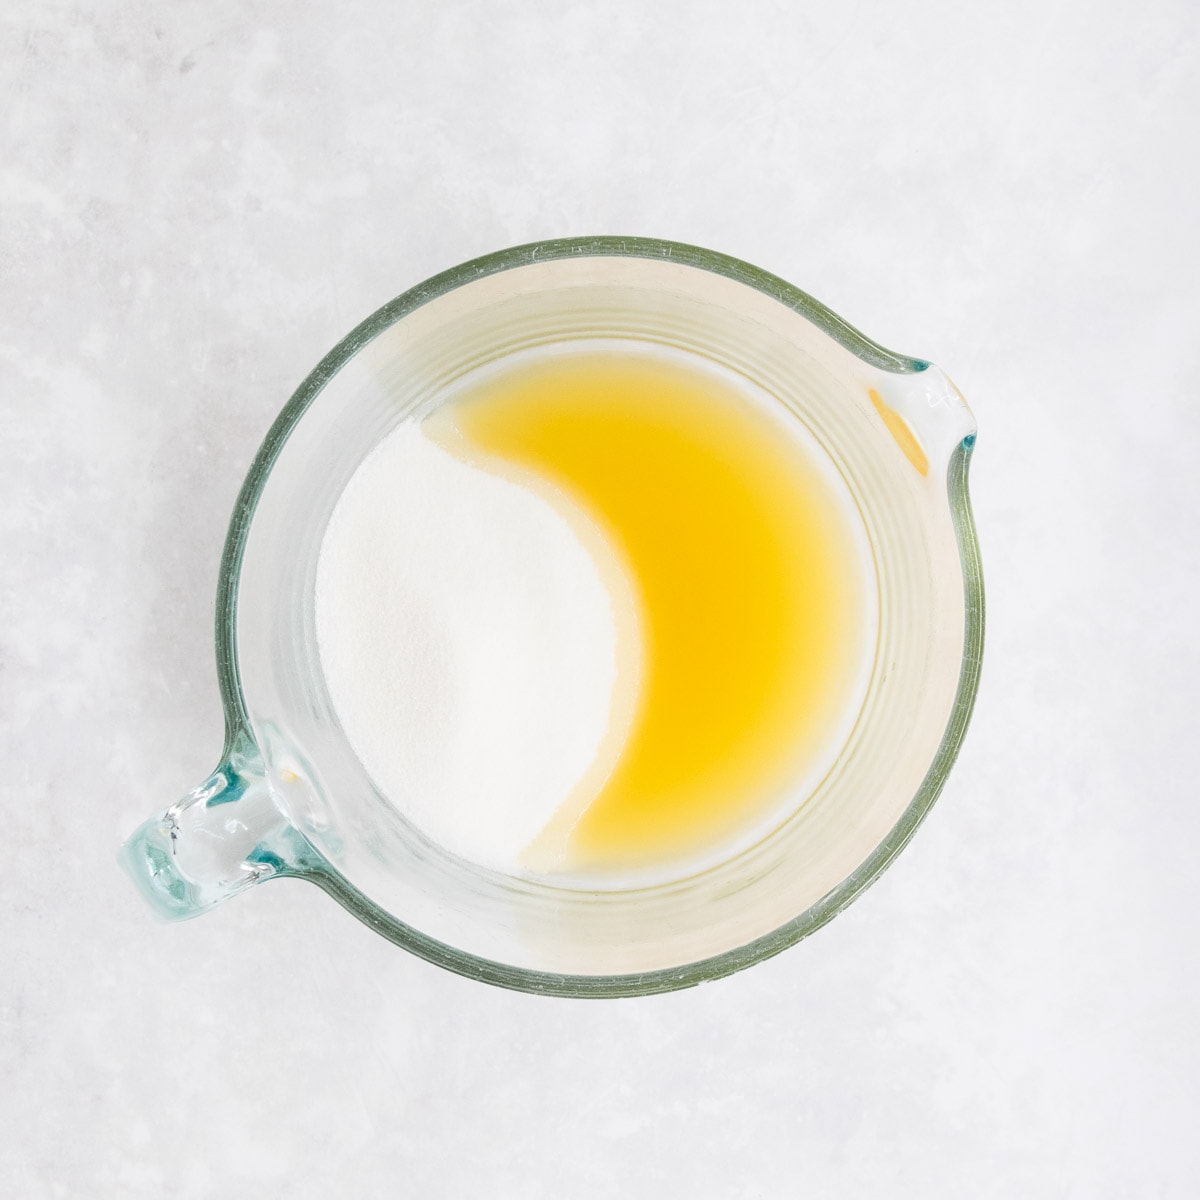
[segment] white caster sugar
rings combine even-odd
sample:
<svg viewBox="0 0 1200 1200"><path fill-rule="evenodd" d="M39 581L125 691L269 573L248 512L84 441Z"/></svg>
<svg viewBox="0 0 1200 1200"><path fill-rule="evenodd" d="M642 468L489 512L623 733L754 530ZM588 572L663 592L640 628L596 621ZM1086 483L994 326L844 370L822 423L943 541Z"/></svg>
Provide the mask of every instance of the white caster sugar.
<svg viewBox="0 0 1200 1200"><path fill-rule="evenodd" d="M619 643L633 601L620 595L621 571L598 535L566 517L544 492L459 461L410 422L389 435L360 466L337 504L323 543L317 570L316 623L320 656L331 698L350 743L384 796L433 839L460 856L504 870L518 869L524 852L565 802L582 808L616 761L632 706L632 687L618 680Z"/></svg>

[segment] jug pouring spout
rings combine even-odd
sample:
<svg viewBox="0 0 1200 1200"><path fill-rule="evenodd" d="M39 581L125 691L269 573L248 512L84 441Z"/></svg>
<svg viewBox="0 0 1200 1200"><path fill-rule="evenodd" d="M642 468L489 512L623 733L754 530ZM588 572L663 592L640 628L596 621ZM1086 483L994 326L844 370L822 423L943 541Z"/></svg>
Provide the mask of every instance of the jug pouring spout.
<svg viewBox="0 0 1200 1200"><path fill-rule="evenodd" d="M220 901L268 878L300 874L306 843L276 805L258 748L247 734L239 733L231 737L220 765L200 784L162 812L141 825L120 850L120 863L158 914L168 920L182 920L198 915Z"/></svg>
<svg viewBox="0 0 1200 1200"><path fill-rule="evenodd" d="M919 371L883 376L869 392L872 404L883 425L918 474L941 485L960 445L971 448L976 430L975 419L960 391L946 373L932 363L919 362Z"/></svg>

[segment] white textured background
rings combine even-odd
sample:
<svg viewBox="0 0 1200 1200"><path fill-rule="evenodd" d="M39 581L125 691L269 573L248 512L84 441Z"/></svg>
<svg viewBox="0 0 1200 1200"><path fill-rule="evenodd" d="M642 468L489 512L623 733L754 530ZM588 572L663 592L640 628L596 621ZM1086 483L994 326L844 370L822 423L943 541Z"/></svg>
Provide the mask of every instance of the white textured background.
<svg viewBox="0 0 1200 1200"><path fill-rule="evenodd" d="M1200 551L1198 11L1191 0L789 3L178 0L8 0L0 11L0 509L3 621L0 889L0 1196L22 1197L403 1196L422 1197L1191 1197L1200 1194L1196 746ZM394 949L305 884L275 883L185 926L156 925L114 863L122 836L209 771L222 740L210 627L219 552L234 494L269 421L314 362L363 315L432 272L515 242L588 231L660 235L728 251L791 278L884 344L943 364L971 399L981 427L972 483L989 587L989 635L977 714L951 785L908 851L860 902L805 944L736 978L664 998L588 1004L515 995L456 979Z"/></svg>

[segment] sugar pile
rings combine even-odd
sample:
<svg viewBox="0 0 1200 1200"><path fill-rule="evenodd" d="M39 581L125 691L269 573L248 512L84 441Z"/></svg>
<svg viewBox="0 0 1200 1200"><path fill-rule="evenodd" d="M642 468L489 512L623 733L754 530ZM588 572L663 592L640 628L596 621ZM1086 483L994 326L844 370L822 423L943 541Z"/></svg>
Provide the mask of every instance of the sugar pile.
<svg viewBox="0 0 1200 1200"><path fill-rule="evenodd" d="M611 586L620 569L597 559L597 548L539 491L461 461L408 422L389 435L360 466L339 500L322 545L317 574L316 624L320 657L332 701L351 744L382 794L434 840L465 858L510 871L557 811L610 768L621 741L613 735L623 704L617 692L621 601Z"/></svg>

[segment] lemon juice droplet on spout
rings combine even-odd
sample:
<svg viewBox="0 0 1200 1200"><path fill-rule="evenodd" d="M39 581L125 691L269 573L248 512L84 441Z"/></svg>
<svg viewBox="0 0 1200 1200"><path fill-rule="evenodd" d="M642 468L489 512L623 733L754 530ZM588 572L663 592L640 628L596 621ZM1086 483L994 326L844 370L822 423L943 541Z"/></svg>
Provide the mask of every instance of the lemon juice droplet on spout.
<svg viewBox="0 0 1200 1200"><path fill-rule="evenodd" d="M786 428L797 419L770 413L731 379L652 352L583 350L539 359L498 373L449 404L430 424L435 438L484 467L534 478L592 523L617 551L636 607L640 635L638 691L622 747L607 775L549 825L543 844L555 848L558 870L592 872L638 870L708 854L768 819L827 745L854 693L865 641L864 575L844 505L813 457L820 453Z"/></svg>

